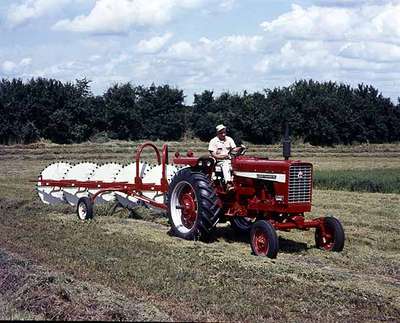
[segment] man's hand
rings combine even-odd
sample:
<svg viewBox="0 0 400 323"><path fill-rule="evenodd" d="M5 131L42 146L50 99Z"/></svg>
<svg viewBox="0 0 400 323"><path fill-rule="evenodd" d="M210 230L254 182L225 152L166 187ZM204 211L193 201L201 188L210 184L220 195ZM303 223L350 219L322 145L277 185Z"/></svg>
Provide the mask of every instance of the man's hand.
<svg viewBox="0 0 400 323"><path fill-rule="evenodd" d="M217 160L223 160L230 159L230 158L229 154L218 154L218 155L213 152L210 152L212 156L213 157Z"/></svg>
<svg viewBox="0 0 400 323"><path fill-rule="evenodd" d="M227 154L218 154L220 155L215 155L216 159L221 160L229 159L229 155Z"/></svg>

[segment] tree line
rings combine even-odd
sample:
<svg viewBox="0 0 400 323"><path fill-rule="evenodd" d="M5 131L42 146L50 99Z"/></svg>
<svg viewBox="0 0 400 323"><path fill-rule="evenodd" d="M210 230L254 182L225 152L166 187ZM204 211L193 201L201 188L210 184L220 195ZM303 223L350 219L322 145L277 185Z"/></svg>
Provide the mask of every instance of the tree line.
<svg viewBox="0 0 400 323"><path fill-rule="evenodd" d="M0 84L0 144L30 143L43 139L58 143L79 143L101 136L112 139L131 140L147 139L154 140L178 140L185 136L191 135L207 141L215 135L215 125L221 123L227 124L230 133L238 142L243 141L260 144L272 144L280 142L284 125L289 122L293 136L305 142L315 145L347 144L368 142L379 143L400 141L400 99L396 106L389 98L385 97L373 86L361 84L356 87L334 82L319 82L311 80L298 81L287 87L275 88L252 93L223 93L217 96L210 90L194 95L193 105L185 105L185 97L182 90L165 85L135 86L130 83L113 85L101 95L94 95L90 88L90 81L83 79L65 83L52 79L39 78L25 81L18 79L1 79Z"/></svg>

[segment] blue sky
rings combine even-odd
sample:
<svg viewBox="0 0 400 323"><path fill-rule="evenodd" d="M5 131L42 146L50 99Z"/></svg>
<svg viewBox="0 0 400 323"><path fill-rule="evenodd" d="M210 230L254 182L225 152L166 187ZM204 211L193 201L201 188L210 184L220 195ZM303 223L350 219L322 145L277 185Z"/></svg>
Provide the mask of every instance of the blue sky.
<svg viewBox="0 0 400 323"><path fill-rule="evenodd" d="M374 85L396 102L400 92L400 0L300 0L296 1L274 0L20 0L0 0L0 77L19 77L25 79L39 76L69 81L85 77L93 81L92 86L94 93L100 94L113 83L130 81L134 84L169 84L184 89L188 102L192 101L192 95L208 88L218 93L225 90L240 92L244 90L253 91L288 85L299 79L333 80L356 85L361 82Z"/></svg>

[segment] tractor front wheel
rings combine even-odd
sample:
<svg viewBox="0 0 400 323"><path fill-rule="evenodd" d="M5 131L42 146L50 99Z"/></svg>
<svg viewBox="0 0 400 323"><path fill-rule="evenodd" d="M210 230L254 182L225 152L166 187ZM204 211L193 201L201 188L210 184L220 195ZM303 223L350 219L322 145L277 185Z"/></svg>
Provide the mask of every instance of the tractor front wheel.
<svg viewBox="0 0 400 323"><path fill-rule="evenodd" d="M325 217L323 220L323 228L317 228L315 232L315 238L316 246L324 250L330 251L334 251L338 252L342 251L344 247L345 237L343 227L339 220L334 217Z"/></svg>
<svg viewBox="0 0 400 323"><path fill-rule="evenodd" d="M251 229L250 235L251 239L251 246L253 253L258 256L265 256L269 258L276 258L279 248L279 242L277 234L275 229L269 221L263 220L257 220L253 225Z"/></svg>
<svg viewBox="0 0 400 323"><path fill-rule="evenodd" d="M193 171L189 168L185 168L177 173L173 178L169 187L167 204L169 221L171 225L173 234L181 238L190 240L200 238L205 238L209 235L219 219L220 209L217 202L217 196L208 177L202 173Z"/></svg>
<svg viewBox="0 0 400 323"><path fill-rule="evenodd" d="M231 226L234 231L239 234L246 234L250 233L252 225L253 225L254 221L254 219L253 218L243 217L237 216L239 217L235 217L230 220Z"/></svg>

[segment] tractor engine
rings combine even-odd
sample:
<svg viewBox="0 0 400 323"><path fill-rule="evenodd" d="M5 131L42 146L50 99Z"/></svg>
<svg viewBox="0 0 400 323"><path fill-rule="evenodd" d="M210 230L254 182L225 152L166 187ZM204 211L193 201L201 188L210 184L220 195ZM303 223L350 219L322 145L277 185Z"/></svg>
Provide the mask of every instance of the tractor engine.
<svg viewBox="0 0 400 323"><path fill-rule="evenodd" d="M279 160L269 160L265 158L240 156L232 160L232 169L234 177L235 193L235 198L226 200L224 207L227 211L226 215L235 216L249 216L264 213L275 214L273 213L297 214L311 211L312 191L312 177L313 168L312 164L299 161Z"/></svg>

